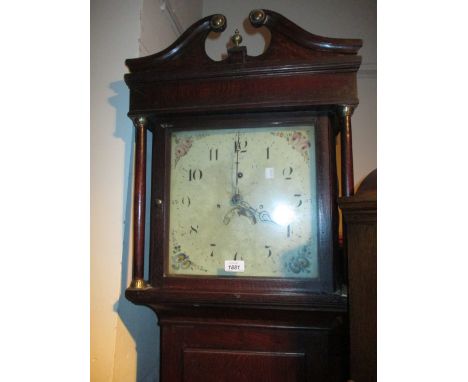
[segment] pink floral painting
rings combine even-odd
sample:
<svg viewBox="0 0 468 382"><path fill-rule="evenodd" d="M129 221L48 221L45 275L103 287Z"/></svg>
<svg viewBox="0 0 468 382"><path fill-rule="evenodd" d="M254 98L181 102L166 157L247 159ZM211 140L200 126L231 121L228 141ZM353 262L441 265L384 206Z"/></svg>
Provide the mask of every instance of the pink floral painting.
<svg viewBox="0 0 468 382"><path fill-rule="evenodd" d="M308 150L310 146L310 143L307 137L303 133L298 131L284 133L282 132L272 134L282 137L285 137L293 149L297 151L303 156L306 161L308 160Z"/></svg>
<svg viewBox="0 0 468 382"><path fill-rule="evenodd" d="M187 154L191 147L193 142L193 140L190 136L189 138L176 138L175 141L176 145L175 150L175 162L174 166L176 166L181 157L185 156Z"/></svg>

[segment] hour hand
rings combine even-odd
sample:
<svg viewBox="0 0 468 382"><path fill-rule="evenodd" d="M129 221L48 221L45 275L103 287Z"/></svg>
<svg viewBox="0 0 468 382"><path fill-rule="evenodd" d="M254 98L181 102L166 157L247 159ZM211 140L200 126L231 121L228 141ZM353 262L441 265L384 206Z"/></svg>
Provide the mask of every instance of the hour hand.
<svg viewBox="0 0 468 382"><path fill-rule="evenodd" d="M268 211L265 210L259 211L253 208L248 202L244 201L240 201L239 204L242 207L246 210L247 210L258 220L265 223L274 223L276 224L272 219Z"/></svg>
<svg viewBox="0 0 468 382"><path fill-rule="evenodd" d="M237 213L238 216L243 216L249 219L252 224L256 224L258 220L259 221L265 223L272 223L276 224L272 219L268 211L262 210L264 211L259 211L250 206L250 204L242 200L235 201L233 196L233 203L235 206L229 210L226 214L223 219L223 224L228 225L233 217Z"/></svg>
<svg viewBox="0 0 468 382"><path fill-rule="evenodd" d="M260 221L270 223L274 223L276 224L272 219L270 215L267 211L263 210L265 211L261 211L258 213L258 217Z"/></svg>

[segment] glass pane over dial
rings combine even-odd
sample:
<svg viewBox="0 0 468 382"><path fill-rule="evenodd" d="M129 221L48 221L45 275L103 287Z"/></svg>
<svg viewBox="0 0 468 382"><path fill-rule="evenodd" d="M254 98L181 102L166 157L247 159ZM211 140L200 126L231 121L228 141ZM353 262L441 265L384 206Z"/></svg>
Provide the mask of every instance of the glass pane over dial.
<svg viewBox="0 0 468 382"><path fill-rule="evenodd" d="M318 277L316 184L314 127L310 125L303 126L239 129L230 129L187 131L172 131L171 139L170 221L168 271L169 275L181 275L314 278ZM237 264L238 268L233 271L227 268L227 264Z"/></svg>

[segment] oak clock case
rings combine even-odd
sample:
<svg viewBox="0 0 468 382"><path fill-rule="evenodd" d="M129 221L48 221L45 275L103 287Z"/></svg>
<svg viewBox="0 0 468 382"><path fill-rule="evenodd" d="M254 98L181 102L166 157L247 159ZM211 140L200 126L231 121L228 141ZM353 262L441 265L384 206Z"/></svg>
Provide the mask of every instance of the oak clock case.
<svg viewBox="0 0 468 382"><path fill-rule="evenodd" d="M270 45L261 56L249 57L238 32L232 39L234 44L223 61L213 62L205 53L205 43L208 33L226 30L227 20L222 14L209 16L195 23L169 48L150 56L126 61L131 72L124 77L130 89L130 117L135 124L134 239L132 282L125 295L134 303L147 305L157 313L161 330L161 381L267 380L272 381L344 381L346 376L346 332L347 298L343 293L338 242L337 165L341 165L342 196L352 195L351 113L357 104L356 75L361 59L356 54L362 44L361 40L327 38L310 34L274 11L254 10L248 17L254 27L267 27L272 35ZM152 132L151 201L150 228L145 226L147 131ZM144 278L144 256L145 228L150 237L149 276ZM336 163L335 142L340 133L342 162ZM231 367L240 363L244 366L234 374Z"/></svg>

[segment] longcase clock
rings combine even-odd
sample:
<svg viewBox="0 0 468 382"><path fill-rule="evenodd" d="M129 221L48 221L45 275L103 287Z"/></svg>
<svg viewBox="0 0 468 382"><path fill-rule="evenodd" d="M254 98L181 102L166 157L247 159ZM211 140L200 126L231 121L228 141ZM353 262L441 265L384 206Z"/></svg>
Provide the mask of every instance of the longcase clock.
<svg viewBox="0 0 468 382"><path fill-rule="evenodd" d="M227 21L223 15L213 15L196 22L173 44L159 53L125 61L130 71L124 78L130 89L130 117L135 124L136 146L134 190L134 231L133 280L125 295L132 302L149 306L158 316L161 329L161 381L344 381L347 376L347 305L338 239L338 192L337 165L341 166L342 196L350 196L353 192L351 137L351 114L357 103L356 76L361 60L357 54L362 40L326 38L305 31L281 15L269 10L253 10L248 17L254 27L266 26L271 32L271 40L263 55L250 57L237 32L232 38L233 44L222 61L213 61L205 53L205 40L210 32L224 32ZM148 130L152 132L151 207L149 277L144 279L144 254L146 182L146 142ZM339 133L341 137L341 163L336 162L335 143Z"/></svg>

